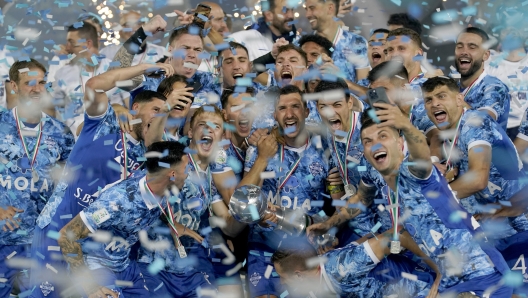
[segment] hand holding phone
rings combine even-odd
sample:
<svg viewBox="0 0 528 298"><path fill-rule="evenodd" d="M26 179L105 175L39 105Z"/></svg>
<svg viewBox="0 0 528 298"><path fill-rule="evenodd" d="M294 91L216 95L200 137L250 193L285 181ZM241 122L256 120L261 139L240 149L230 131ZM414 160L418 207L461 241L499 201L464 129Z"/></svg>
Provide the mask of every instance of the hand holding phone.
<svg viewBox="0 0 528 298"><path fill-rule="evenodd" d="M373 106L374 103L381 103L392 104L388 97L384 88L382 87L377 87L379 88L370 89L367 91L367 95L368 103L371 107L376 109L376 110L380 109Z"/></svg>

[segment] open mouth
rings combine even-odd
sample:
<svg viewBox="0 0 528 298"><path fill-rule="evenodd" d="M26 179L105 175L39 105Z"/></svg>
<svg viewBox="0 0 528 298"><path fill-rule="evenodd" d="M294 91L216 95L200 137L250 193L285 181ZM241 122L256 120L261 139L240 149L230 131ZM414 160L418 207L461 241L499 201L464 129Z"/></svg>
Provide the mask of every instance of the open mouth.
<svg viewBox="0 0 528 298"><path fill-rule="evenodd" d="M239 128L244 131L249 129L250 128L249 125L249 120L245 119L241 120L238 123Z"/></svg>
<svg viewBox="0 0 528 298"><path fill-rule="evenodd" d="M282 82L286 85L290 83L293 77L293 75L292 73L288 71L285 71L281 73L281 78Z"/></svg>
<svg viewBox="0 0 528 298"><path fill-rule="evenodd" d="M330 121L329 119L330 126L334 131L342 129L341 128L341 121L338 119L331 119Z"/></svg>
<svg viewBox="0 0 528 298"><path fill-rule="evenodd" d="M179 111L183 111L185 108L185 107L181 105L177 105L172 108Z"/></svg>
<svg viewBox="0 0 528 298"><path fill-rule="evenodd" d="M468 58L460 58L459 57L458 62L460 68L465 70L470 68L472 60Z"/></svg>
<svg viewBox="0 0 528 298"><path fill-rule="evenodd" d="M308 20L310 21L308 22L312 23L316 21L316 20L317 19L313 18Z"/></svg>
<svg viewBox="0 0 528 298"><path fill-rule="evenodd" d="M440 123L444 122L447 118L447 113L445 111L441 110L434 112L434 116L437 122Z"/></svg>
<svg viewBox="0 0 528 298"><path fill-rule="evenodd" d="M235 79L239 78L242 78L243 76L244 75L240 73L237 73L233 74L233 79L237 80Z"/></svg>
<svg viewBox="0 0 528 298"><path fill-rule="evenodd" d="M373 52L371 56L372 57L372 61L375 63L377 63L381 62L382 56L381 54L377 52Z"/></svg>
<svg viewBox="0 0 528 298"><path fill-rule="evenodd" d="M387 152L383 151L377 151L373 156L376 163L382 163L386 160L387 156Z"/></svg>
<svg viewBox="0 0 528 298"><path fill-rule="evenodd" d="M209 152L211 149L213 141L213 138L209 136L203 136L200 141L199 143L200 143L199 145L204 151Z"/></svg>
<svg viewBox="0 0 528 298"><path fill-rule="evenodd" d="M286 122L285 120L285 124L284 131L285 129L285 134L288 134L294 132L296 130L297 122L298 121L292 120L287 120Z"/></svg>

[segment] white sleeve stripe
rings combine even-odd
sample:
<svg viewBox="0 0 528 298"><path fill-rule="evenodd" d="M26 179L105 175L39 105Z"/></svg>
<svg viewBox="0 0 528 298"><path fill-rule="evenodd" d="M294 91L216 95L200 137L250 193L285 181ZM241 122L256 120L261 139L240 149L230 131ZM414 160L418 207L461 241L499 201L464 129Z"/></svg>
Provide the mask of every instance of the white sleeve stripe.
<svg viewBox="0 0 528 298"><path fill-rule="evenodd" d="M472 149L473 147L481 145L492 147L490 146L492 145L488 142L483 140L478 140L471 142L468 146L468 151Z"/></svg>
<svg viewBox="0 0 528 298"><path fill-rule="evenodd" d="M82 211L79 213L80 217L88 229L93 233L97 232L96 231L96 229L95 229L89 224L85 214L84 211Z"/></svg>
<svg viewBox="0 0 528 298"><path fill-rule="evenodd" d="M246 172L250 172L251 168L245 167L244 170Z"/></svg>
<svg viewBox="0 0 528 298"><path fill-rule="evenodd" d="M367 240L363 244L365 250L368 255L374 263L374 264L378 264L380 261L376 256Z"/></svg>
<svg viewBox="0 0 528 298"><path fill-rule="evenodd" d="M103 114L96 116L92 116L86 113L87 118L93 120L100 120L105 117L108 111L108 108Z"/></svg>
<svg viewBox="0 0 528 298"><path fill-rule="evenodd" d="M521 133L518 133L517 138L519 138L525 141L528 141L528 136L525 135Z"/></svg>
<svg viewBox="0 0 528 298"><path fill-rule="evenodd" d="M498 116L497 111L496 111L491 107L486 106L476 109L479 110L484 110L489 111L493 113L496 119L498 119Z"/></svg>
<svg viewBox="0 0 528 298"><path fill-rule="evenodd" d="M425 132L424 131L424 135L426 135L431 131L434 129L436 129L438 128L434 125L430 126L432 127L427 128Z"/></svg>
<svg viewBox="0 0 528 298"><path fill-rule="evenodd" d="M220 171L211 171L211 174L222 174L233 170L232 169L231 167L225 167Z"/></svg>

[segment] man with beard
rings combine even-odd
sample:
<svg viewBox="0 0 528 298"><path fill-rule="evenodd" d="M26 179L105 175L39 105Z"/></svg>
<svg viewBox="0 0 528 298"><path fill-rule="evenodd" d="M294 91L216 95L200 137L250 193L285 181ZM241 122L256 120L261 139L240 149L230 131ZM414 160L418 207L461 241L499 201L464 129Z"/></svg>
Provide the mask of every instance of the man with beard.
<svg viewBox="0 0 528 298"><path fill-rule="evenodd" d="M165 95L152 91L141 92L134 100L132 107L135 123L129 133L121 129L113 109L105 92L115 87L117 82L126 80L154 69L163 69L168 75L173 74L170 65L160 64L156 65L142 64L129 68L109 71L92 78L86 84L87 91L84 95L85 116L83 129L75 147L69 158L63 175L52 196L38 218L32 245L32 254L39 263L39 267L32 270L31 284L38 288L31 293L31 297L59 297L62 290L67 284L67 270L61 258L57 258L58 252L48 247L58 247L56 237L47 237L57 232L82 210L96 200L101 190L109 185L121 180L126 180L132 173L142 167L146 146L161 139L166 120L167 106L174 107L177 98L166 101Z"/></svg>
<svg viewBox="0 0 528 298"><path fill-rule="evenodd" d="M423 86L425 97L425 106L429 117L441 131L456 130L453 136L444 143L446 163L448 167L458 167L460 174L448 184L467 211L473 214L481 213L485 230L489 239L494 239L497 248L513 270L518 269L517 264L524 261L524 254L528 254L525 248L528 241L528 220L524 214L528 201L525 196L526 178L521 161L513 144L502 128L485 113L465 109L462 96L455 81L445 77L438 77L427 80ZM510 211L507 218L503 215L506 211ZM523 292L527 294L528 283Z"/></svg>
<svg viewBox="0 0 528 298"><path fill-rule="evenodd" d="M309 112L306 104L302 99L302 91L294 85L288 85L280 89L275 108L274 117L278 123L280 133L285 142L278 145L278 152L271 157L267 157L269 152L263 152L265 160L260 156L261 152L256 147L250 147L246 153L245 170L246 174L240 185L247 184L262 185L262 192L268 196L268 202L275 205L296 210L300 213L306 213L312 216L317 215L322 209L325 198L325 180L328 175L328 163L323 157L323 153L326 148L326 141L319 136L311 135L306 128L305 121ZM250 229L249 244L251 250L248 256L248 276L251 282L249 291L251 297L279 297L284 290L280 283L279 279L272 274L269 278L265 278L265 272L270 270L268 266L272 266L268 257L276 250L285 233L255 225ZM259 142L276 142L274 134L265 137ZM262 179L260 172L276 173L273 178Z"/></svg>
<svg viewBox="0 0 528 298"><path fill-rule="evenodd" d="M100 198L77 215L65 226L60 231L58 242L64 258L68 263L70 271L76 284L81 286L75 289L84 296L93 297L148 297L149 293L136 261L129 258L132 246L137 243L140 238L140 234L154 224L158 218L168 212L169 189L182 188L187 176L186 168L188 160L184 152L185 146L177 142L156 142L151 145L147 153L155 155L146 159L146 174L140 174L110 187L101 193ZM100 240L101 234L110 233L110 244ZM119 287L119 282L131 283L125 287ZM69 294L63 293L64 296L75 296L75 294Z"/></svg>
<svg viewBox="0 0 528 298"><path fill-rule="evenodd" d="M333 45L333 53L332 58L335 65L339 68L346 79L355 83L367 77L369 69L367 53L367 41L363 37L343 29L334 19L337 13L339 6L339 1L306 0L306 16L313 30L315 30L314 34L319 34L331 41Z"/></svg>
<svg viewBox="0 0 528 298"><path fill-rule="evenodd" d="M464 101L470 105L472 109L481 110L485 111L506 130L508 117L510 108L510 97L508 87L502 82L498 78L488 75L484 67L484 62L489 58L490 54L486 44L489 40L487 33L480 29L475 27L470 27L463 30L458 36L455 51L455 62L457 71L460 73L460 90L464 97Z"/></svg>
<svg viewBox="0 0 528 298"><path fill-rule="evenodd" d="M274 42L278 39L283 38L292 43L297 36L297 31L295 26L290 23L294 21L294 14L293 9L289 7L286 0L269 0L261 2L261 8L263 17L259 18L257 22L247 29L254 29L258 31L264 36L270 39Z"/></svg>
<svg viewBox="0 0 528 298"><path fill-rule="evenodd" d="M14 286L22 292L30 289L28 271L30 266L23 268L14 268L5 263L14 255L21 258L30 257L29 249L38 214L43 210L45 202L50 197L55 185L55 178L62 165L68 158L74 144L74 139L72 134L64 124L43 112L47 105L52 101L46 90L45 67L34 59L28 61L16 61L9 70L11 88L18 96L19 104L11 110L3 110L0 114L1 137L3 141L0 147L0 157L2 172L2 181L0 195L0 220L3 221L0 239L0 274L5 280L0 290L0 297L9 297L10 293Z"/></svg>
<svg viewBox="0 0 528 298"><path fill-rule="evenodd" d="M170 202L171 213L174 220L174 225L178 230L179 237L175 240L177 244L165 249L150 249L146 247L140 247L138 263L146 281L151 297L196 297L201 290L211 289L213 294L202 294L203 298L217 295L213 288L215 280L215 275L212 262L209 257L210 242L208 238L210 233L212 218L223 221L222 230L226 235L234 237L246 226L233 219L219 194L212 177L217 173L228 170L224 160L222 169L217 165L222 162L217 158L218 144L222 138L224 124L222 114L216 107L207 105L197 109L192 118L189 133L190 143L187 156L189 160L187 167L188 175L177 199ZM160 228L166 225L159 219L148 232L150 240L171 240L171 235ZM158 259L163 260L165 265L160 273L152 274L147 265ZM213 169L211 163L216 163Z"/></svg>

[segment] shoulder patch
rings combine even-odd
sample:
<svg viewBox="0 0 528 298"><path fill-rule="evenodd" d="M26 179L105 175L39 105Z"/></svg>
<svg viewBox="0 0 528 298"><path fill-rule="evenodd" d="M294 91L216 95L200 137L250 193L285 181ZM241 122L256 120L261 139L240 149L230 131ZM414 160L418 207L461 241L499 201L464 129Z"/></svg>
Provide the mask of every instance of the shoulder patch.
<svg viewBox="0 0 528 298"><path fill-rule="evenodd" d="M105 208L101 208L92 214L92 218L97 225L99 225L110 219L110 215L106 209Z"/></svg>

